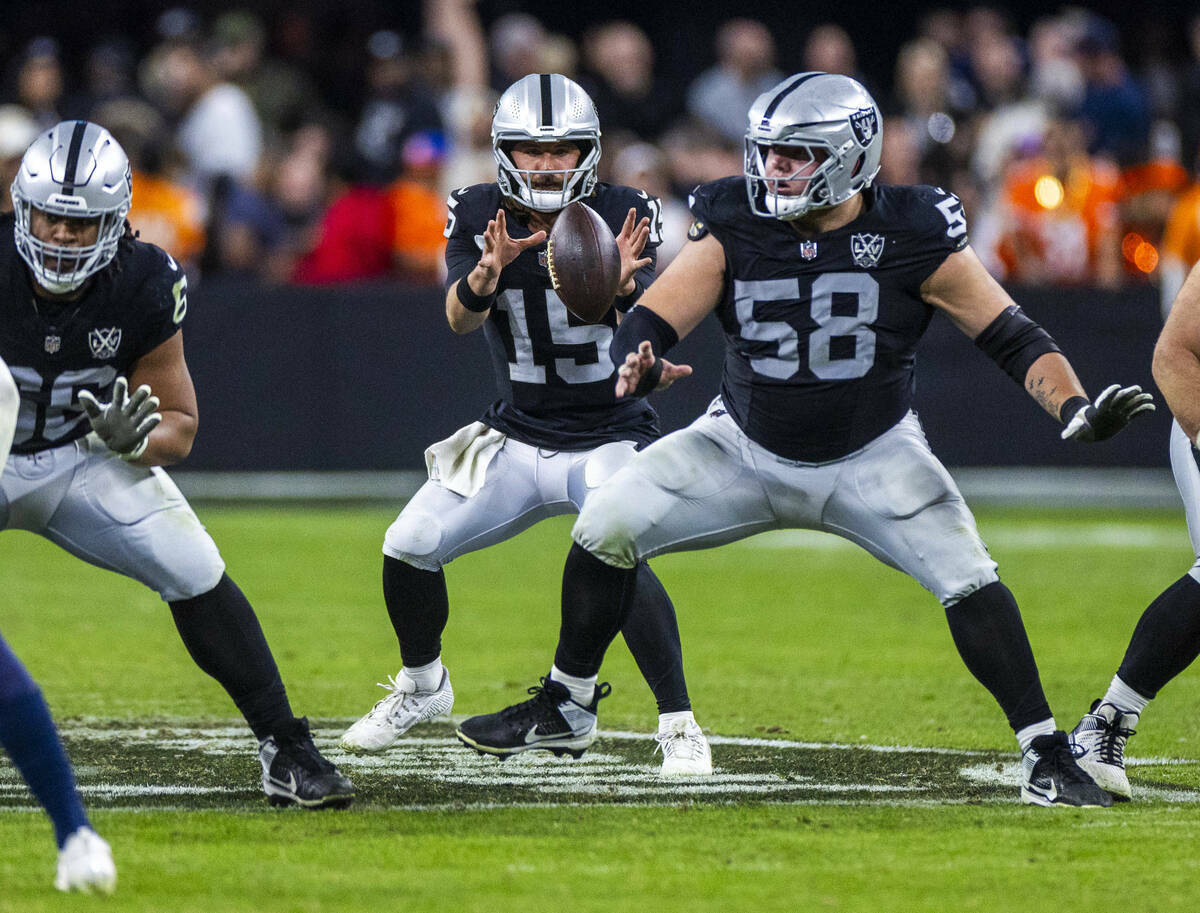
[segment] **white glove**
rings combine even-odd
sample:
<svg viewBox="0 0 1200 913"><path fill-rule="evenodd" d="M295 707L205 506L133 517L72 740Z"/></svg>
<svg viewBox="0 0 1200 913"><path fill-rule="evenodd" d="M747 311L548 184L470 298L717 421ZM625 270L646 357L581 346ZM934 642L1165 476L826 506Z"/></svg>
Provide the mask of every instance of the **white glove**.
<svg viewBox="0 0 1200 913"><path fill-rule="evenodd" d="M114 381L112 402L100 403L89 390L81 390L77 398L88 416L94 432L109 448L128 461L137 460L146 449L149 434L162 420L162 415L154 411L159 405L159 399L151 394L150 386L143 384L129 396L127 379L122 376Z"/></svg>

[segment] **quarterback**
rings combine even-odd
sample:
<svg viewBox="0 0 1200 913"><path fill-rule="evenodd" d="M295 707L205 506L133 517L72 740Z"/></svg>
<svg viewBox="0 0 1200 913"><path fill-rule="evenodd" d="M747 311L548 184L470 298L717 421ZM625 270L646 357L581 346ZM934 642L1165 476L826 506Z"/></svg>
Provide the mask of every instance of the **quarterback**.
<svg viewBox="0 0 1200 913"><path fill-rule="evenodd" d="M616 373L608 355L619 313L627 311L651 282L659 233L659 201L631 188L597 182L601 130L593 101L575 82L559 74L530 74L510 86L496 103L491 140L498 167L497 182L458 189L448 198L446 315L452 330L463 334L484 327L501 394L480 420L425 451L430 477L385 534L383 586L387 609L400 644L403 669L384 686L389 693L343 735L342 747L359 751L382 750L413 725L450 710L454 695L441 658L441 638L449 613L443 566L455 558L513 537L543 518L577 512L601 482L659 435L655 413L643 400L621 400L613 394ZM674 609L660 582L643 561L630 565L631 608L620 630L657 700L664 776L711 774L709 745L690 710ZM570 314L554 290L546 265L546 238L559 212L575 200L585 200L613 229L621 256L621 281L617 298L602 324L587 324ZM526 746L581 755L593 733L534 732ZM535 692L562 693L573 673L557 666Z"/></svg>
<svg viewBox="0 0 1200 913"><path fill-rule="evenodd" d="M226 689L259 741L263 788L273 803L316 807L348 805L354 788L314 747L306 719L293 716L278 669L250 604L229 576L214 543L163 467L187 457L197 428L197 401L184 358L181 328L187 309L187 281L171 255L134 237L126 219L131 203L130 165L124 151L104 127L85 121L65 121L39 135L23 156L12 190L14 213L0 217L0 233L14 242L0 244L0 355L9 365L21 399L11 452L0 478L0 529L24 529L43 536L88 563L129 576L156 591L168 603L183 642L195 662Z"/></svg>
<svg viewBox="0 0 1200 913"><path fill-rule="evenodd" d="M576 522L566 578L587 584L564 588L557 663L566 656L584 685L594 683L610 633L621 622L623 588L636 563L666 552L715 546L774 528L811 528L841 535L916 579L942 602L956 647L970 670L1000 703L1023 751L1022 800L1043 805L1111 805L1111 799L1075 764L1066 734L1055 726L1015 599L1001 581L954 480L931 452L912 406L915 347L935 312L941 311L1064 425L1063 438L1094 441L1110 436L1151 403L1141 389L1110 387L1092 404L1051 337L1020 311L984 268L968 244L966 219L955 195L929 186L872 186L880 164L881 115L870 95L849 77L813 72L792 75L757 99L749 112L743 176L701 185L692 195L690 242L620 326L612 348L619 396L639 396L686 373L660 357L714 310L727 336L722 393L699 420L641 451L589 499ZM519 746L526 726L595 725L593 696L581 692L515 719L507 711L465 720L458 733L469 746Z"/></svg>

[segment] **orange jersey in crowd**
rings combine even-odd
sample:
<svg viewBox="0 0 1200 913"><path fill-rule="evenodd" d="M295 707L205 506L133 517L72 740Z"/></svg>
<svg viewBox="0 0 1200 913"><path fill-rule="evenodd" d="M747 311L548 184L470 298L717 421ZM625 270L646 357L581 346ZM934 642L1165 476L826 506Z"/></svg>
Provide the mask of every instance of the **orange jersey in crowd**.
<svg viewBox="0 0 1200 913"><path fill-rule="evenodd" d="M1009 171L1002 190L1006 221L998 247L998 253L1007 270L1007 278L1012 281L1046 281L1058 283L1082 283L1095 279L1100 239L1111 240L1119 228L1120 176L1114 167L1082 158L1073 163L1066 181L1062 183L1054 177L1047 162L1039 158L1015 164Z"/></svg>
<svg viewBox="0 0 1200 913"><path fill-rule="evenodd" d="M132 204L129 221L141 240L156 244L178 260L187 263L198 259L205 245L204 205L199 196L187 187L158 176L135 172L132 176Z"/></svg>
<svg viewBox="0 0 1200 913"><path fill-rule="evenodd" d="M446 240L443 234L447 218L445 200L440 194L419 183L401 178L388 187L387 193L395 215L394 247L401 270L417 278L438 279L442 266Z"/></svg>
<svg viewBox="0 0 1200 913"><path fill-rule="evenodd" d="M1200 185L1192 185L1175 203L1168 218L1162 242L1163 254L1188 267L1200 261Z"/></svg>

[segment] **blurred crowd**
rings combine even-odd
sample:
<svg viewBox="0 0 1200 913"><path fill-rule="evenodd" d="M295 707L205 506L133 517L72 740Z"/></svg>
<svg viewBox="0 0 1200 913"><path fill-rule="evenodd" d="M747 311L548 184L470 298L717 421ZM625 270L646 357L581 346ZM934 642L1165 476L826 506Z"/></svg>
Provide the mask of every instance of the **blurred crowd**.
<svg viewBox="0 0 1200 913"><path fill-rule="evenodd" d="M628 21L607 21L573 41L527 13L508 13L484 25L472 0L425 0L419 27L374 30L352 57L357 94L321 78L319 37L301 12L265 19L246 7L206 17L180 6L157 17L154 42L142 48L123 38L98 39L78 72L66 67L55 37L37 37L20 50L0 91L0 209L8 208L7 189L22 151L38 130L65 118L91 118L110 129L130 155L134 173L133 227L186 263L195 276L231 274L310 285L389 277L429 283L440 278L445 195L452 189L496 177L488 127L498 92L528 72L561 72L581 82L597 103L603 134L602 179L640 187L663 198L666 239L659 258L664 266L687 236L686 192L698 182L741 173L745 113L753 99L790 72L821 70L855 76L867 86L885 111L882 182L937 184L960 195L970 220L973 245L993 273L1006 282L1117 287L1153 281L1173 296L1188 265L1200 258L1200 188L1195 175L1200 135L1200 13L1187 22L1187 55L1157 54L1149 41L1133 67L1114 24L1081 8L1046 15L1021 34L1000 7L945 8L926 13L898 53L890 83L880 85L861 72L854 35L834 23L809 27L800 59L781 60L771 30L752 18L729 18L714 33L714 65L685 81L656 67L655 41L670 40Z"/></svg>

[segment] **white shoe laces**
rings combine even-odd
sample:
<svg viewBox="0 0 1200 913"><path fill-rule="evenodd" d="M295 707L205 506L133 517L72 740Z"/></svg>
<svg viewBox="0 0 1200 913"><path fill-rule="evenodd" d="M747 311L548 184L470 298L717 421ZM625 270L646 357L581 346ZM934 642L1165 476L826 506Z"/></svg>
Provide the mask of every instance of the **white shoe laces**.
<svg viewBox="0 0 1200 913"><path fill-rule="evenodd" d="M676 723L669 730L656 732L655 739L657 743L655 752L662 751L664 758L678 758L686 760L698 760L704 757L707 747L707 743L700 725L686 722L681 725Z"/></svg>

